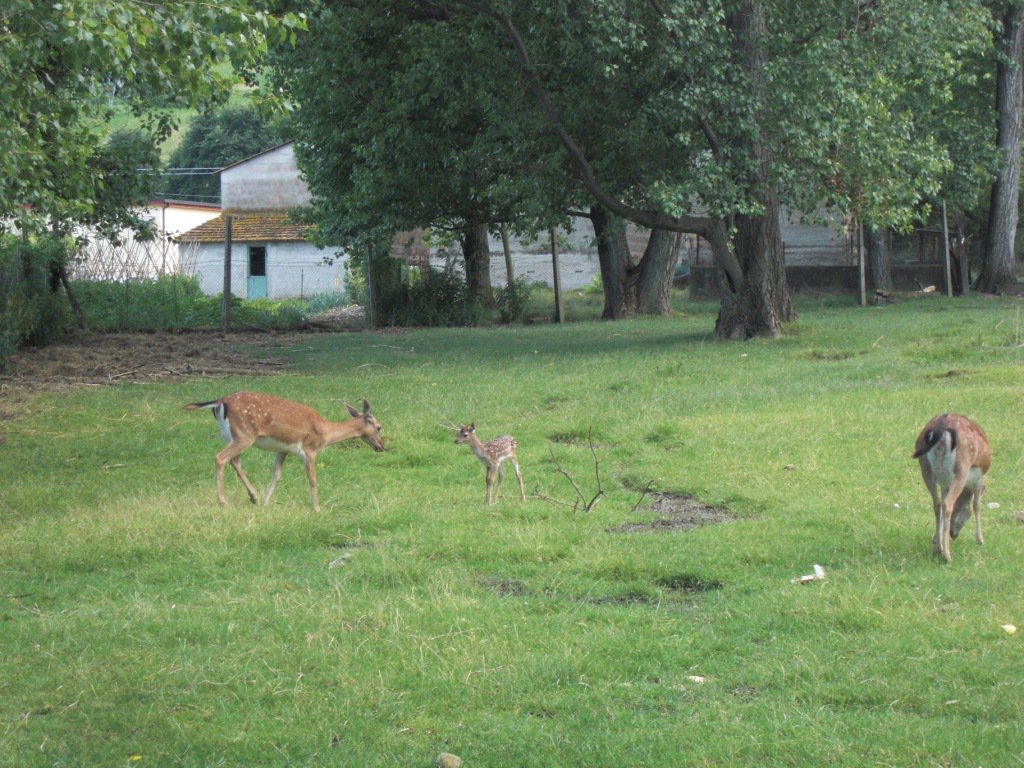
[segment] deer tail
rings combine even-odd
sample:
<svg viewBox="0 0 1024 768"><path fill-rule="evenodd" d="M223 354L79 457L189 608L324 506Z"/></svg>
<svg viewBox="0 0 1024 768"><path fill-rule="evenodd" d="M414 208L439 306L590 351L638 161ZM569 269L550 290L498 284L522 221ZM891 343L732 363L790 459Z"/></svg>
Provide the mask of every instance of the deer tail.
<svg viewBox="0 0 1024 768"><path fill-rule="evenodd" d="M928 431L925 435L925 443L914 452L912 458L919 458L932 450L939 441L943 439L944 435L948 433L950 438L949 447L951 451L956 449L957 443L957 434L955 429L935 429Z"/></svg>
<svg viewBox="0 0 1024 768"><path fill-rule="evenodd" d="M209 402L195 403L190 403L183 406L184 410L192 411L206 408L213 409L218 403L218 401L207 401Z"/></svg>

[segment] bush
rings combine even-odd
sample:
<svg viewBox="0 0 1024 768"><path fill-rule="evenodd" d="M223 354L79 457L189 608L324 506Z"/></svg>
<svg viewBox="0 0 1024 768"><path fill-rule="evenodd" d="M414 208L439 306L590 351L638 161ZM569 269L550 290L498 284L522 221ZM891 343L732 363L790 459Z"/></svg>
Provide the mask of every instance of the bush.
<svg viewBox="0 0 1024 768"><path fill-rule="evenodd" d="M69 251L69 244L63 239L47 237L27 242L11 236L0 238L0 371L4 368L10 355L20 347L26 345L41 345L62 337L71 327L70 311L66 300L53 278L54 268L66 263Z"/></svg>
<svg viewBox="0 0 1024 768"><path fill-rule="evenodd" d="M470 292L462 275L449 265L443 270L428 268L418 277L419 270L410 273L411 280L391 280L387 286L381 286L378 291L379 323L383 325L406 326L465 326L475 324L479 319L479 309Z"/></svg>
<svg viewBox="0 0 1024 768"><path fill-rule="evenodd" d="M206 296L201 292L197 277L162 276L154 280L137 280L118 283L102 282L76 282L74 288L82 304L88 327L99 331L147 331L220 326L222 314L222 295ZM303 300L243 299L232 295L231 324L235 328L254 327L279 330L295 329L302 326L311 312L310 303Z"/></svg>
<svg viewBox="0 0 1024 768"><path fill-rule="evenodd" d="M530 295L530 288L525 278L516 278L505 287L495 291L495 299L501 321L506 324L521 321L525 315L526 305Z"/></svg>

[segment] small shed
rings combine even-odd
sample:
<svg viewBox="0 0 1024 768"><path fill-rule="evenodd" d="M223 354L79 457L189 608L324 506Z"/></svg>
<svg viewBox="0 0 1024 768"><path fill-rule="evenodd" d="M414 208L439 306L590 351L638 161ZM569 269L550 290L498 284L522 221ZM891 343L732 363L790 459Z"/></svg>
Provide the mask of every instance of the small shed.
<svg viewBox="0 0 1024 768"><path fill-rule="evenodd" d="M204 294L213 295L223 291L227 221L231 220L231 293L244 298L303 298L318 294L342 292L345 286L346 255L338 249L317 247L308 237L310 228L295 219L294 211L310 202L310 193L297 167L293 141L271 148L219 170L223 212L220 216L182 235L182 241L196 243L194 267Z"/></svg>
<svg viewBox="0 0 1024 768"><path fill-rule="evenodd" d="M339 293L344 289L344 257L335 258L336 252L319 248L307 240L308 227L295 221L289 213L266 212L254 214L239 214L232 216L232 257L231 290L233 295L245 298L303 298L318 294ZM221 215L188 232L186 237L197 245L193 265L203 292L208 295L220 293L223 288L225 216Z"/></svg>

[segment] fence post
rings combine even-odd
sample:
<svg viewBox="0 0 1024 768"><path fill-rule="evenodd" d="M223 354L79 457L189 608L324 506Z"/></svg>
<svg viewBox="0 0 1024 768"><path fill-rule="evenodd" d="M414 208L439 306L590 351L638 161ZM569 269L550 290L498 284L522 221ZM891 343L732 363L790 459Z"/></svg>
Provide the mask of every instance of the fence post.
<svg viewBox="0 0 1024 768"><path fill-rule="evenodd" d="M221 327L222 333L227 334L230 330L231 292L232 222L231 214L226 214L224 218L225 230L225 243L222 312Z"/></svg>
<svg viewBox="0 0 1024 768"><path fill-rule="evenodd" d="M947 216L947 212L945 200L943 200L942 205L943 236L944 254L944 273L946 284L946 292L948 297L952 297L953 293L952 286L951 265Z"/></svg>

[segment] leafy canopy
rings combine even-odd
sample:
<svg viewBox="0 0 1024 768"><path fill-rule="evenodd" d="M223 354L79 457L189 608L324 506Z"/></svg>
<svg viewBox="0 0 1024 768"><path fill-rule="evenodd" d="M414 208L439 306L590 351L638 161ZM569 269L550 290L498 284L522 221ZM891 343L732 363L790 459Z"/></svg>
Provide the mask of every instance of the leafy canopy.
<svg viewBox="0 0 1024 768"><path fill-rule="evenodd" d="M24 221L84 221L95 214L105 185L101 169L93 161L105 138L105 124L114 95L129 102L137 113L151 115L147 125L156 142L167 134L168 117L153 114L151 104L194 106L221 100L238 76L265 52L268 41L284 42L301 23L297 17L274 18L252 0L200 3L177 0L149 3L108 0L6 0L0 15L0 147L0 217L18 216Z"/></svg>

